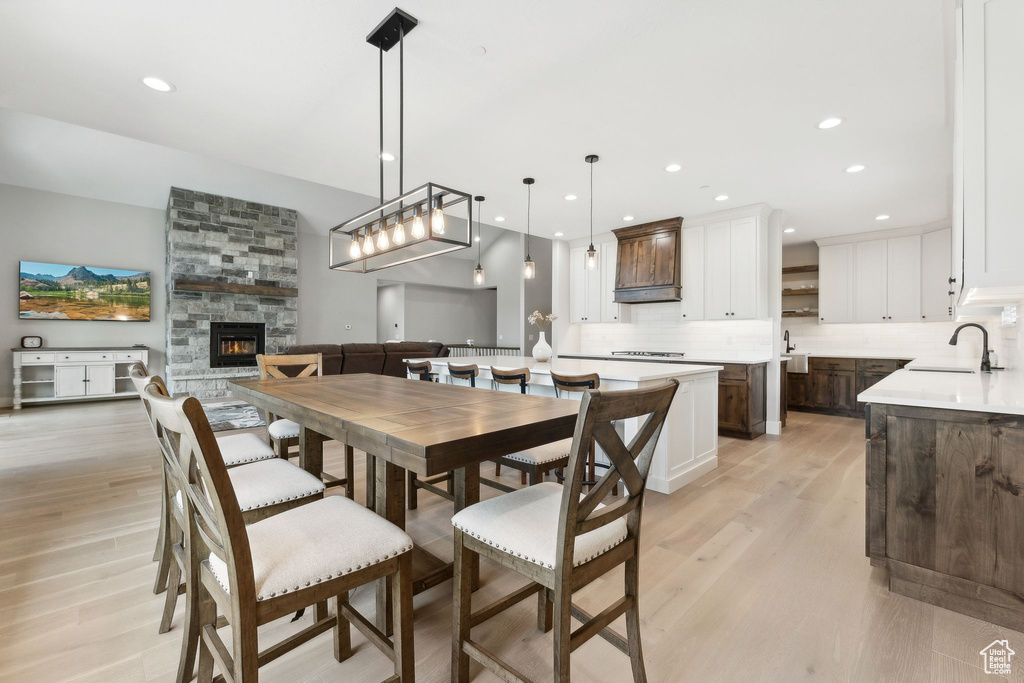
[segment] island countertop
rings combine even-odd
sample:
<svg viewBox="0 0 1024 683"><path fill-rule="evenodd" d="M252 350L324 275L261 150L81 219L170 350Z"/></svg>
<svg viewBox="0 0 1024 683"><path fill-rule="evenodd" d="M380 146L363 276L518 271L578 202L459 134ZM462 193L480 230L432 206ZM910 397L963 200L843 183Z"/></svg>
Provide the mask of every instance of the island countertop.
<svg viewBox="0 0 1024 683"><path fill-rule="evenodd" d="M453 358L427 358L433 365L447 365L451 363L458 365L477 364L482 370L494 366L501 368L512 368L527 367L533 375L550 375L552 371L564 374L579 374L596 373L604 380L616 380L630 382L638 382L722 371L723 367L714 365L697 365L658 363L641 363L626 361L612 361L596 359L553 358L548 362L538 362L531 356L472 356Z"/></svg>
<svg viewBox="0 0 1024 683"><path fill-rule="evenodd" d="M857 396L859 401L869 403L983 412L1003 414L1024 415L1024 370L995 370L991 373L942 371L914 371L905 369L893 373ZM938 363L920 363L921 367L935 367ZM956 361L949 361L951 369L959 365Z"/></svg>

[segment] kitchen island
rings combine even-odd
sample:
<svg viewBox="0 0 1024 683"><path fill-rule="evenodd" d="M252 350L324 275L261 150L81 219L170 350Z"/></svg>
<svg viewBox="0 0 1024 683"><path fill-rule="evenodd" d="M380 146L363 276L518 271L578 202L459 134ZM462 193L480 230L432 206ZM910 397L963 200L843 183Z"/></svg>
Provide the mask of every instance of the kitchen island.
<svg viewBox="0 0 1024 683"><path fill-rule="evenodd" d="M541 363L524 356L480 356L453 358L430 358L434 371L441 375L440 381L446 381L448 362L458 365L476 364L481 372L476 386L490 391L490 367L510 368L525 367L531 371L529 392L545 395L554 395L550 372L571 375L595 373L601 377L601 390L620 390L655 386L671 379L679 380L680 385L671 407L655 452L648 481L648 489L668 495L717 467L718 376L721 366L635 363L618 361L554 358L549 362ZM640 421L635 418L621 422L622 435L626 444L637 433ZM567 398L579 400L580 394L569 394Z"/></svg>
<svg viewBox="0 0 1024 683"><path fill-rule="evenodd" d="M888 569L890 591L1018 630L1024 630L1024 554L1021 543L1024 520L1024 370L982 372L953 361L915 361L857 396L867 404L867 468L866 551L872 565Z"/></svg>

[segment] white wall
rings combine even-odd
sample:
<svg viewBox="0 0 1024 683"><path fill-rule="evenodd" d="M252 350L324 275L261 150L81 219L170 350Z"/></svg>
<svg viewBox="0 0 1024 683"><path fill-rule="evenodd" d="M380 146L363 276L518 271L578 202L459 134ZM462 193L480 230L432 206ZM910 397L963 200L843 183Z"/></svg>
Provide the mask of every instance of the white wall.
<svg viewBox="0 0 1024 683"><path fill-rule="evenodd" d="M376 341L382 343L389 340L400 340L405 338L405 285L401 284L380 286L377 290L377 334Z"/></svg>
<svg viewBox="0 0 1024 683"><path fill-rule="evenodd" d="M531 352L538 339L538 328L525 323L525 319L534 311L538 311L545 315L552 312L552 282L553 274L552 241L534 236L530 242L531 257L536 265L536 277L531 280L523 280L523 307L521 313L524 323L521 347L527 355Z"/></svg>
<svg viewBox="0 0 1024 683"><path fill-rule="evenodd" d="M493 289L452 288L407 284L404 288L405 339L413 341L435 340L450 344L467 342L470 338L478 345L494 345L496 340L497 318L497 292Z"/></svg>
<svg viewBox="0 0 1024 683"><path fill-rule="evenodd" d="M12 359L8 347L18 347L22 335L40 335L45 346L130 346L136 343L145 344L151 348L150 367L163 368L165 343L164 300L165 219L163 211L0 184L0 242L4 251L0 258L0 327L4 352L0 364L0 405L9 406L12 400ZM152 275L151 321L146 322L23 320L18 315L18 269L20 260L130 269L149 270Z"/></svg>
<svg viewBox="0 0 1024 683"><path fill-rule="evenodd" d="M497 289L496 302L497 309L496 342L498 346L517 346L521 344L525 322L523 311L523 279L521 275L522 264L524 259L523 244L523 235L507 231L490 244L484 244L481 262L485 270L486 285Z"/></svg>

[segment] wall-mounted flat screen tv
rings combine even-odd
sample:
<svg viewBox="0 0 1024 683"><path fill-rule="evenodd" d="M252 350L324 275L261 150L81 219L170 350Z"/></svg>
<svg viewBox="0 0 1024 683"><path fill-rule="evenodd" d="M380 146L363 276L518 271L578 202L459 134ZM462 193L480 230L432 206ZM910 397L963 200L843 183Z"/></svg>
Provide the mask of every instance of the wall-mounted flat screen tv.
<svg viewBox="0 0 1024 683"><path fill-rule="evenodd" d="M19 314L21 319L40 320L141 321L150 321L151 272L145 271L20 261Z"/></svg>

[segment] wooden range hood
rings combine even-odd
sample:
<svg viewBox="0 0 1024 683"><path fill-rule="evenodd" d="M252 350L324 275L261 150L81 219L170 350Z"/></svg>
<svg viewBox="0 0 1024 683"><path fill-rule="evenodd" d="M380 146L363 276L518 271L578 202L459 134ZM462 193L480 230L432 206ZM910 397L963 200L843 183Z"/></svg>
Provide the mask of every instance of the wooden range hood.
<svg viewBox="0 0 1024 683"><path fill-rule="evenodd" d="M618 303L643 303L681 301L681 243L680 234L682 218L677 217L613 230L617 240L617 256L614 301Z"/></svg>

